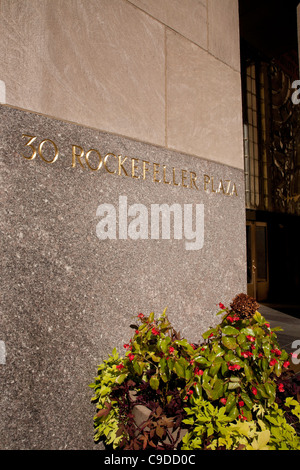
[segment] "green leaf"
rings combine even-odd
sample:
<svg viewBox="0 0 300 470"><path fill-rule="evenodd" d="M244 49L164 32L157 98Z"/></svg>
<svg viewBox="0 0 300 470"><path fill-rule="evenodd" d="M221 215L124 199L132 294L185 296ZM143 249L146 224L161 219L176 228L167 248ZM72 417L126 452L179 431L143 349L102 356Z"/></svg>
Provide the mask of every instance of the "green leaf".
<svg viewBox="0 0 300 470"><path fill-rule="evenodd" d="M237 348L237 346L238 346L234 337L222 337L222 342L225 347L232 350Z"/></svg>
<svg viewBox="0 0 300 470"><path fill-rule="evenodd" d="M240 387L240 383L236 382L229 382L228 385L228 390L232 390L236 389Z"/></svg>
<svg viewBox="0 0 300 470"><path fill-rule="evenodd" d="M237 341L240 346L242 346L246 341L246 335L244 334L239 334L237 337Z"/></svg>
<svg viewBox="0 0 300 470"><path fill-rule="evenodd" d="M162 373L166 373L167 367L167 362L165 358L161 358L159 365Z"/></svg>
<svg viewBox="0 0 300 470"><path fill-rule="evenodd" d="M250 366L245 362L244 363L244 369L246 377L246 378L250 383L254 377L253 371L252 370Z"/></svg>
<svg viewBox="0 0 300 470"><path fill-rule="evenodd" d="M262 368L265 372L268 368L269 366L268 360L265 358L263 358L261 362Z"/></svg>
<svg viewBox="0 0 300 470"><path fill-rule="evenodd" d="M122 384L127 377L127 374L122 374L118 376L115 382L120 385Z"/></svg>
<svg viewBox="0 0 300 470"><path fill-rule="evenodd" d="M238 414L239 416L239 411L237 407L235 406L233 406L233 407L229 413L229 417L233 419L237 418Z"/></svg>
<svg viewBox="0 0 300 470"><path fill-rule="evenodd" d="M281 377L280 376L282 372L282 367L280 363L279 362L275 364L274 371L277 377Z"/></svg>
<svg viewBox="0 0 300 470"><path fill-rule="evenodd" d="M265 342L266 343L263 343L262 347L265 355L269 360L271 355L271 354L270 350L271 352L271 346L269 342Z"/></svg>
<svg viewBox="0 0 300 470"><path fill-rule="evenodd" d="M213 394L212 387L206 382L203 383L203 388L206 392L209 400L212 400L213 399L212 392Z"/></svg>
<svg viewBox="0 0 300 470"><path fill-rule="evenodd" d="M270 432L269 430L265 430L265 431L260 432L258 436L257 444L257 448L258 450L262 450L266 448L268 441L269 443L270 437Z"/></svg>
<svg viewBox="0 0 300 470"><path fill-rule="evenodd" d="M200 384L198 383L197 383L194 388L196 392L196 394L200 397L202 397L202 388Z"/></svg>
<svg viewBox="0 0 300 470"><path fill-rule="evenodd" d="M194 361L198 363L198 364L202 364L207 365L210 363L208 361L204 356L200 355L201 356L196 356L194 359Z"/></svg>
<svg viewBox="0 0 300 470"><path fill-rule="evenodd" d="M184 347L188 347L190 346L189 342L185 339L181 340L177 340L176 339L175 344L177 344Z"/></svg>
<svg viewBox="0 0 300 470"><path fill-rule="evenodd" d="M237 335L239 334L239 330L238 330L232 326L228 325L226 325L223 329L222 327L222 333L225 335L230 335L228 336Z"/></svg>
<svg viewBox="0 0 300 470"><path fill-rule="evenodd" d="M256 311L254 315L253 314L253 318L258 324L263 325L265 322L265 318L259 313L261 312Z"/></svg>
<svg viewBox="0 0 300 470"><path fill-rule="evenodd" d="M222 364L221 368L221 372L223 376L224 376L228 369L227 363L224 361Z"/></svg>
<svg viewBox="0 0 300 470"><path fill-rule="evenodd" d="M250 398L247 393L243 392L241 394L241 398L244 402L247 407L247 408L252 409L253 405L253 403L251 399Z"/></svg>
<svg viewBox="0 0 300 470"><path fill-rule="evenodd" d="M208 339L211 334L215 335L216 333L216 329L214 328L212 328L210 329L202 335L204 339Z"/></svg>
<svg viewBox="0 0 300 470"><path fill-rule="evenodd" d="M257 390L263 398L269 398L268 394L266 392L265 387L261 384L257 385L256 386Z"/></svg>
<svg viewBox="0 0 300 470"><path fill-rule="evenodd" d="M255 336L255 333L253 329L249 328L244 328L240 330L241 335L242 334L245 334L246 336L248 335Z"/></svg>
<svg viewBox="0 0 300 470"><path fill-rule="evenodd" d="M166 353L168 351L170 343L171 343L171 339L168 335L167 337L159 340L158 345L161 348L162 352Z"/></svg>
<svg viewBox="0 0 300 470"><path fill-rule="evenodd" d="M236 395L233 393L229 393L228 398L227 396L226 408L226 412L229 413L231 413L230 412L235 404L236 404Z"/></svg>
<svg viewBox="0 0 300 470"><path fill-rule="evenodd" d="M268 394L271 399L272 404L273 403L275 399L276 394L276 390L274 386L274 385L266 383L264 386L265 386L266 393Z"/></svg>
<svg viewBox="0 0 300 470"><path fill-rule="evenodd" d="M193 372L191 368L190 367L186 367L185 370L185 378L187 381L190 380L193 375Z"/></svg>
<svg viewBox="0 0 300 470"><path fill-rule="evenodd" d="M133 363L133 367L135 371L138 375L142 375L143 370L143 366L142 364L144 363L139 362L136 360L134 360Z"/></svg>
<svg viewBox="0 0 300 470"><path fill-rule="evenodd" d="M185 378L185 367L178 361L176 361L175 364L175 371L178 376L182 378Z"/></svg>
<svg viewBox="0 0 300 470"><path fill-rule="evenodd" d="M155 375L150 378L150 382L149 382L152 389L157 390L159 386L159 379Z"/></svg>
<svg viewBox="0 0 300 470"><path fill-rule="evenodd" d="M175 361L175 359L173 358L168 358L167 360L167 364L170 371L172 371L174 367Z"/></svg>
<svg viewBox="0 0 300 470"><path fill-rule="evenodd" d="M209 383L209 382L211 378L209 375L208 371L209 373L209 370L207 369L205 369L203 374L202 376L202 380L203 384Z"/></svg>
<svg viewBox="0 0 300 470"><path fill-rule="evenodd" d="M213 377L217 374L220 368L221 368L222 362L214 362L211 366L209 370L209 374Z"/></svg>
<svg viewBox="0 0 300 470"><path fill-rule="evenodd" d="M154 312L151 312L148 319L149 323L152 323L154 320L155 315Z"/></svg>
<svg viewBox="0 0 300 470"><path fill-rule="evenodd" d="M223 380L218 379L215 383L212 389L212 400L216 400L222 397L223 395L224 388L223 385Z"/></svg>
<svg viewBox="0 0 300 470"><path fill-rule="evenodd" d="M153 354L151 357L151 358L153 361L158 363L159 361L160 363L161 358L160 357Z"/></svg>

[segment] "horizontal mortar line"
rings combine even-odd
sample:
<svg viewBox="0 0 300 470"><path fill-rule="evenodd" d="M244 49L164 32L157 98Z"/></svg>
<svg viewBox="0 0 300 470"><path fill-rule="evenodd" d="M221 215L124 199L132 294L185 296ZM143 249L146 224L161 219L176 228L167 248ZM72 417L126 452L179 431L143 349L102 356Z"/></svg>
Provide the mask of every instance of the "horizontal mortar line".
<svg viewBox="0 0 300 470"><path fill-rule="evenodd" d="M2 106L4 108L9 108L33 114L69 124L104 133L112 136L119 137L129 140L132 142L136 142L154 147L160 149L172 152L187 157L204 160L204 161L228 168L232 169L239 172L244 172L243 168L241 168L214 160L208 158L201 155L194 154L185 152L171 147L166 147L162 145L148 141L144 141L140 139L110 131L74 121L69 120L55 116L32 110L9 104L10 103L0 103L0 111Z"/></svg>

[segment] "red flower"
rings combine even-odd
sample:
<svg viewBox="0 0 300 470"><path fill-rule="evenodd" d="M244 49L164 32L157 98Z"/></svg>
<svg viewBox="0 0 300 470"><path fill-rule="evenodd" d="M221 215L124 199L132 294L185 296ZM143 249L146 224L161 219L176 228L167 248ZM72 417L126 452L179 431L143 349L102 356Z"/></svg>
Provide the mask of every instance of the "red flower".
<svg viewBox="0 0 300 470"><path fill-rule="evenodd" d="M239 415L238 418L243 420L247 420L247 418L245 416Z"/></svg>
<svg viewBox="0 0 300 470"><path fill-rule="evenodd" d="M193 358L191 361L188 362L192 365L193 365L195 361Z"/></svg>
<svg viewBox="0 0 300 470"><path fill-rule="evenodd" d="M214 333L211 333L208 338L210 338L214 336Z"/></svg>
<svg viewBox="0 0 300 470"><path fill-rule="evenodd" d="M196 347L193 343L192 344L191 342L191 346L195 351Z"/></svg>
<svg viewBox="0 0 300 470"><path fill-rule="evenodd" d="M141 332L139 330L135 330L135 333L138 334Z"/></svg>
<svg viewBox="0 0 300 470"><path fill-rule="evenodd" d="M266 321L265 326L268 328L270 328L270 323L267 323Z"/></svg>
<svg viewBox="0 0 300 470"><path fill-rule="evenodd" d="M134 354L130 353L128 356L128 357L131 362L134 358L135 357Z"/></svg>
<svg viewBox="0 0 300 470"><path fill-rule="evenodd" d="M170 353L174 352L175 348L174 350L174 347L170 347L169 350Z"/></svg>
<svg viewBox="0 0 300 470"><path fill-rule="evenodd" d="M244 406L244 404L243 400L240 400L238 403L239 406L242 407Z"/></svg>
<svg viewBox="0 0 300 470"><path fill-rule="evenodd" d="M258 356L259 358L263 357L263 354L261 353L260 352Z"/></svg>
<svg viewBox="0 0 300 470"><path fill-rule="evenodd" d="M119 370L120 370L125 367L122 365L124 364L120 364L115 367Z"/></svg>
<svg viewBox="0 0 300 470"><path fill-rule="evenodd" d="M144 314L143 313L139 313L138 316L138 318L143 319L144 318Z"/></svg>
<svg viewBox="0 0 300 470"><path fill-rule="evenodd" d="M231 323L239 320L239 317L235 315L232 317L228 315L226 318L227 320L231 322Z"/></svg>
<svg viewBox="0 0 300 470"><path fill-rule="evenodd" d="M188 393L188 394L192 395L193 394L193 390L189 390Z"/></svg>
<svg viewBox="0 0 300 470"><path fill-rule="evenodd" d="M225 308L225 307L220 301L219 305L220 309L224 310Z"/></svg>
<svg viewBox="0 0 300 470"><path fill-rule="evenodd" d="M130 347L130 345L129 344L125 344L122 346L126 349L129 349Z"/></svg>
<svg viewBox="0 0 300 470"><path fill-rule="evenodd" d="M271 360L269 366L270 364L270 367L274 366L277 362L277 360L275 359L273 359Z"/></svg>
<svg viewBox="0 0 300 470"><path fill-rule="evenodd" d="M221 398L220 401L223 405L226 405L227 401L227 399L225 398Z"/></svg>
<svg viewBox="0 0 300 470"><path fill-rule="evenodd" d="M290 364L289 361L285 361L283 364L283 367L288 368Z"/></svg>
<svg viewBox="0 0 300 470"><path fill-rule="evenodd" d="M160 333L158 330L157 331L155 327L153 327L152 330L151 329L153 335L159 335Z"/></svg>
<svg viewBox="0 0 300 470"><path fill-rule="evenodd" d="M204 372L202 371L204 370L200 370L197 366L194 371L194 374L200 376L201 375L202 376Z"/></svg>
<svg viewBox="0 0 300 470"><path fill-rule="evenodd" d="M243 351L245 352L241 352L242 357L246 358L254 355L253 354L253 353L249 351Z"/></svg>
<svg viewBox="0 0 300 470"><path fill-rule="evenodd" d="M284 392L285 391L283 383L280 383L278 386L279 393L280 392Z"/></svg>
<svg viewBox="0 0 300 470"><path fill-rule="evenodd" d="M253 395L257 395L257 389L254 387L253 386L251 390L253 394Z"/></svg>
<svg viewBox="0 0 300 470"><path fill-rule="evenodd" d="M252 342L255 342L255 337L251 336L252 335L247 335L247 339Z"/></svg>
<svg viewBox="0 0 300 470"><path fill-rule="evenodd" d="M241 366L237 364L231 365L228 363L228 369L231 370L240 370L241 368Z"/></svg>

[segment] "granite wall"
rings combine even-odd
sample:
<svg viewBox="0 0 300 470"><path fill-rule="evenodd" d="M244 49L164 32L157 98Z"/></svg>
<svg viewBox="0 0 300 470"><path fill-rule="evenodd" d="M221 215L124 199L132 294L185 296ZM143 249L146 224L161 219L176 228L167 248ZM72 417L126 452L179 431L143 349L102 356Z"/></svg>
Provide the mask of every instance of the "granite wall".
<svg viewBox="0 0 300 470"><path fill-rule="evenodd" d="M218 302L228 303L235 294L245 290L245 233L243 172L238 169L112 134L6 106L0 106L2 198L4 203L1 218L2 272L2 303L0 339L6 346L6 362L0 365L1 393L0 447L4 449L93 449L93 406L90 402L91 394L88 385L96 374L97 366L115 346L121 352L133 333L129 326L139 312L160 314L167 306L169 317L176 330L191 341L199 341L203 332L217 321ZM164 221L171 220L170 231L155 233L151 210L157 204L176 205L174 224L166 211ZM148 216L146 226L141 213Z"/></svg>

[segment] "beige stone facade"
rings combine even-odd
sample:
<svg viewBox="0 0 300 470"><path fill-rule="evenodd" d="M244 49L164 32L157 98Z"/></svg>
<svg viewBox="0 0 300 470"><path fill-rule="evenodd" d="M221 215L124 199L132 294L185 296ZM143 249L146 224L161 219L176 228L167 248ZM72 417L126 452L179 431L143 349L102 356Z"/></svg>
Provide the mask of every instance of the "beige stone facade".
<svg viewBox="0 0 300 470"><path fill-rule="evenodd" d="M6 104L52 116L132 138L171 149L181 151L238 168L243 169L242 116L240 76L238 0L14 0L1 0L1 12L0 79Z"/></svg>

